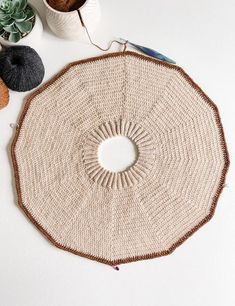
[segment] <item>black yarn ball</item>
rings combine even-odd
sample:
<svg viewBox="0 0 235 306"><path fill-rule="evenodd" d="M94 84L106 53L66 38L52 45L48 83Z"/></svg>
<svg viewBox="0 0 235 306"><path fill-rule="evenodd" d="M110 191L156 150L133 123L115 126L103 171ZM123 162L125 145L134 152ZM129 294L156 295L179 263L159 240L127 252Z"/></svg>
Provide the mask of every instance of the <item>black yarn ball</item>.
<svg viewBox="0 0 235 306"><path fill-rule="evenodd" d="M38 86L42 82L45 72L44 66L40 57L36 51L30 47L26 46L12 46L14 47L9 47L0 52L0 76L7 86L9 88L15 91L21 92L28 91Z"/></svg>

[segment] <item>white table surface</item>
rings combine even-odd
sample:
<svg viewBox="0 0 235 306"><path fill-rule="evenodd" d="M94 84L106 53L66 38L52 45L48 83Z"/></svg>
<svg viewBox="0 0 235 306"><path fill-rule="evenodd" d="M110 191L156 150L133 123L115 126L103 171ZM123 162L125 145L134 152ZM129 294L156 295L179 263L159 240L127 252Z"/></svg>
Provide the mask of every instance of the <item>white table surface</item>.
<svg viewBox="0 0 235 306"><path fill-rule="evenodd" d="M235 0L200 0L196 1L180 0L144 0L101 0L102 19L98 29L93 35L94 39L105 46L110 39L120 37L154 48L177 60L178 64L182 66L215 102L219 108L231 158L231 164L227 180L228 187L224 189L219 201L215 216L209 223L202 228L170 256L119 266L121 271L117 272L107 266L81 258L58 249L49 243L28 220L16 205L9 154L8 150L12 139L13 131L8 124L16 122L24 103L23 99L28 93L11 93L10 105L0 112L0 293L0 306L7 306L156 306L235 306L235 171L234 167L235 149L235 9ZM46 69L45 82L69 62L79 59L102 54L88 43L70 42L55 38L45 24L45 31L40 45L37 50L43 59ZM34 0L33 2L44 18L42 0Z"/></svg>

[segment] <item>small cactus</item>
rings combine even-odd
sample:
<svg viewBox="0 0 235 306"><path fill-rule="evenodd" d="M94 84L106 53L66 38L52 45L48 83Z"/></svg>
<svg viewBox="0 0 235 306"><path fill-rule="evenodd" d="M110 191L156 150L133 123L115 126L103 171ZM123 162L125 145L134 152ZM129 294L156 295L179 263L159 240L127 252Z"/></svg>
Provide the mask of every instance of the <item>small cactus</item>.
<svg viewBox="0 0 235 306"><path fill-rule="evenodd" d="M25 36L32 30L35 20L35 14L32 8L28 4L28 0L0 0L0 35L11 42L17 42Z"/></svg>

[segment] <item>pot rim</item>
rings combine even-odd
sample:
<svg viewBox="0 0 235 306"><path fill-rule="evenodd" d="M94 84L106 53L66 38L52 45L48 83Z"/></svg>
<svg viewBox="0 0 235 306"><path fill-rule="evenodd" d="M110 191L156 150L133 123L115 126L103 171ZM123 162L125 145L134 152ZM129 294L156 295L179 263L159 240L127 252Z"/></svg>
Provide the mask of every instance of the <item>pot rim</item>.
<svg viewBox="0 0 235 306"><path fill-rule="evenodd" d="M67 12L60 11L55 9L48 4L47 0L43 0L44 3L47 8L54 12L58 14L65 15L71 14L78 11L84 7L86 5L89 0L85 0L84 4L82 6L76 10L71 11Z"/></svg>

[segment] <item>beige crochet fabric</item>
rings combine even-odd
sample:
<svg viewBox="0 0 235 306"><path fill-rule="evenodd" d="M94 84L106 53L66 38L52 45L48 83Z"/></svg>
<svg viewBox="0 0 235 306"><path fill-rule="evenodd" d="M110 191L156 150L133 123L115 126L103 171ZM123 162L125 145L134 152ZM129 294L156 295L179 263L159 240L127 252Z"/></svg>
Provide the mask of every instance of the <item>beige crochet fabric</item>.
<svg viewBox="0 0 235 306"><path fill-rule="evenodd" d="M111 54L77 62L71 64L52 80L29 98L21 117L12 148L12 155L17 189L20 205L31 220L56 246L82 256L111 265L166 255L172 251L212 217L219 195L222 190L229 161L222 129L217 108L181 68L146 57L133 52ZM97 151L99 145L103 140L116 135L128 136L138 147L138 158L135 164L124 172L112 173L102 168L98 162Z"/></svg>

